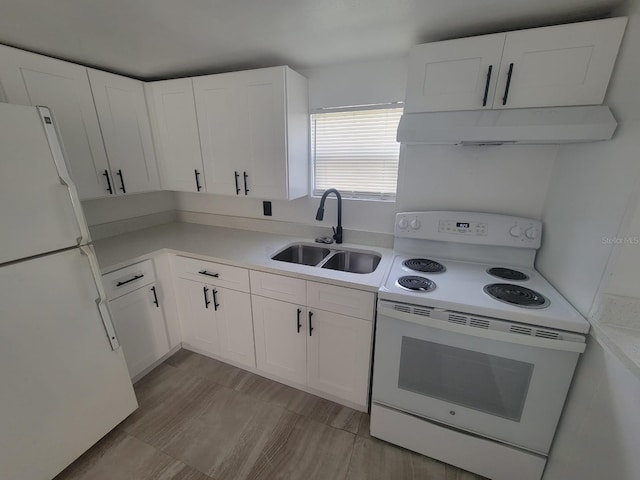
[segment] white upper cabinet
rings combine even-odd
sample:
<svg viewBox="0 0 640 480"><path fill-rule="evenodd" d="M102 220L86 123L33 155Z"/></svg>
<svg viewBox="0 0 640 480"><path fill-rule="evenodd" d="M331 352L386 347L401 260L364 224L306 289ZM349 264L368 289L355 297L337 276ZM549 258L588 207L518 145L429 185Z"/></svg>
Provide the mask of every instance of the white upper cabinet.
<svg viewBox="0 0 640 480"><path fill-rule="evenodd" d="M604 98L627 21L623 17L459 39L415 46L410 52L409 73L405 109L406 113L445 111L601 104Z"/></svg>
<svg viewBox="0 0 640 480"><path fill-rule="evenodd" d="M470 39L465 38L419 45L411 50L409 58L409 73L405 111L409 113L420 112L492 108L502 51L506 35L502 33L477 37Z"/></svg>
<svg viewBox="0 0 640 480"><path fill-rule="evenodd" d="M122 194L158 190L160 186L144 91L143 83L136 80L88 68L90 83L111 170L111 182L114 193Z"/></svg>
<svg viewBox="0 0 640 480"><path fill-rule="evenodd" d="M307 80L287 67L269 68L198 77L193 80L201 144L207 182L207 193L274 199L293 199L306 195L308 191L308 153L309 129Z"/></svg>
<svg viewBox="0 0 640 480"><path fill-rule="evenodd" d="M51 108L61 137L69 169L81 199L109 196L107 178L109 167L90 86L85 67L8 47L0 46L0 83L6 102L27 105L43 105Z"/></svg>
<svg viewBox="0 0 640 480"><path fill-rule="evenodd" d="M161 177L162 189L191 192L204 191L205 187L205 175L204 175L194 100L192 79L180 79L154 82L147 85L146 89L148 97L153 129L155 137Z"/></svg>
<svg viewBox="0 0 640 480"><path fill-rule="evenodd" d="M625 17L511 32L507 33L500 70L498 85L493 105L494 108L513 108L599 104L603 101L627 22Z"/></svg>

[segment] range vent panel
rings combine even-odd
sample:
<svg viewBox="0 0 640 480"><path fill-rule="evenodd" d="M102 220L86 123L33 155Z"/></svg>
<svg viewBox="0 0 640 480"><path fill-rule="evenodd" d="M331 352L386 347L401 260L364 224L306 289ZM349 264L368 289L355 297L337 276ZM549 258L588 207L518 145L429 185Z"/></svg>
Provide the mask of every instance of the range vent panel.
<svg viewBox="0 0 640 480"><path fill-rule="evenodd" d="M536 329L534 335L536 337L552 339L559 339L560 337L559 333L545 330Z"/></svg>
<svg viewBox="0 0 640 480"><path fill-rule="evenodd" d="M472 318L469 323L470 326L478 328L487 329L491 326L489 321L484 319Z"/></svg>
<svg viewBox="0 0 640 480"><path fill-rule="evenodd" d="M431 315L431 310L429 309L424 308L414 307L414 314L423 316L430 317Z"/></svg>
<svg viewBox="0 0 640 480"><path fill-rule="evenodd" d="M466 316L455 314L449 314L448 319L449 322L461 325L467 325L468 318Z"/></svg>
<svg viewBox="0 0 640 480"><path fill-rule="evenodd" d="M411 313L411 307L407 305L402 305L394 304L393 307L394 310L400 311L406 313Z"/></svg>
<svg viewBox="0 0 640 480"><path fill-rule="evenodd" d="M513 324L510 328L510 332L515 333L521 334L528 335L530 336L532 333L532 329L530 328L514 325Z"/></svg>

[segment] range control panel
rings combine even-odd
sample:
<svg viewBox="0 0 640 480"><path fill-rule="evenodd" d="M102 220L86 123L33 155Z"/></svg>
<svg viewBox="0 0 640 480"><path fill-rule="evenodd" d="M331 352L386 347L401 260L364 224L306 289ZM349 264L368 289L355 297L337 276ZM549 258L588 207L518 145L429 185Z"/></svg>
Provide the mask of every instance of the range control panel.
<svg viewBox="0 0 640 480"><path fill-rule="evenodd" d="M472 244L506 246L536 249L540 247L542 226L540 221L532 219L502 215L471 212L439 211L428 211L426 212L403 212L396 215L395 235L401 237Z"/></svg>

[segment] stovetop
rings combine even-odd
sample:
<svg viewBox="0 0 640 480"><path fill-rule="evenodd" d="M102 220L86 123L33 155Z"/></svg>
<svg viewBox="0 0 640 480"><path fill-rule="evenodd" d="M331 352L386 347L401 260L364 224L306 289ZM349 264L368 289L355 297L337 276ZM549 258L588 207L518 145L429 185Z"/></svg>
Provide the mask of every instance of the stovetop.
<svg viewBox="0 0 640 480"><path fill-rule="evenodd" d="M587 333L589 329L589 324L534 268L527 266L492 264L455 260L435 256L399 254L395 258L386 280L379 292L379 299L450 310L574 332ZM413 290L397 281L404 277L415 278L407 284L429 284L429 288ZM442 269L427 268L425 272L408 268L417 264L419 266L441 264ZM527 305L516 305L511 302L523 302ZM425 278L426 282L418 281Z"/></svg>

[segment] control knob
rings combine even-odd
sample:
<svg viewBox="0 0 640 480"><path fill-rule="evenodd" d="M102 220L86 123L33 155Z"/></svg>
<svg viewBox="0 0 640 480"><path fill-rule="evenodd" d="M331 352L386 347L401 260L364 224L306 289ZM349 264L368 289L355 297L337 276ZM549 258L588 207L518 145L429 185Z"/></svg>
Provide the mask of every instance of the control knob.
<svg viewBox="0 0 640 480"><path fill-rule="evenodd" d="M417 218L415 218L410 221L410 226L413 230L417 230L421 227L421 223L420 222Z"/></svg>
<svg viewBox="0 0 640 480"><path fill-rule="evenodd" d="M529 227L525 232L526 237L529 239L535 239L537 238L539 234L537 229L534 227Z"/></svg>
<svg viewBox="0 0 640 480"><path fill-rule="evenodd" d="M406 218L407 217L401 217L398 221L398 227L401 229L406 229L408 226L408 222Z"/></svg>
<svg viewBox="0 0 640 480"><path fill-rule="evenodd" d="M517 226L513 226L510 230L510 235L513 237L519 237L522 235L522 231L521 227Z"/></svg>

